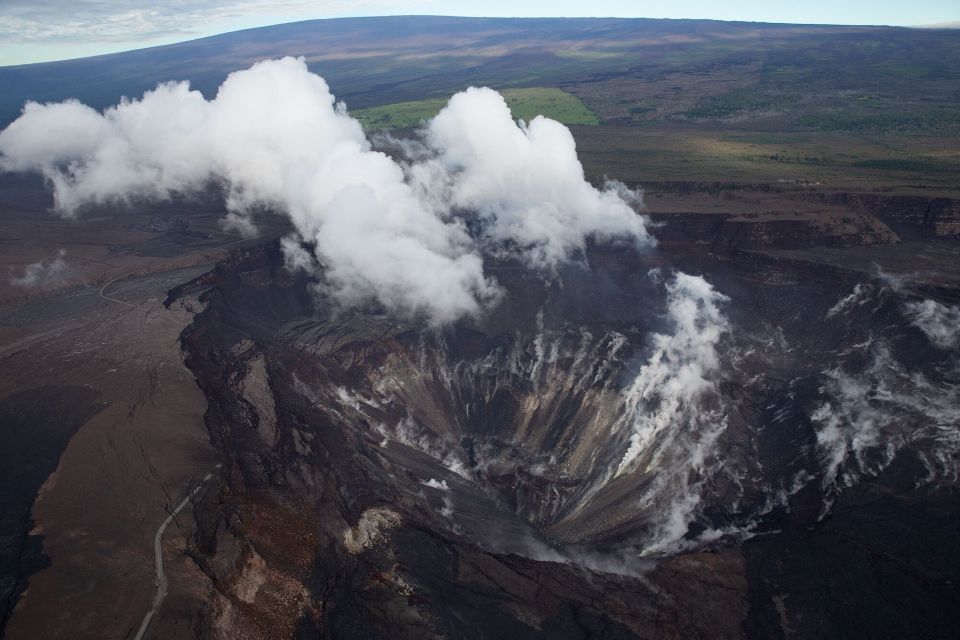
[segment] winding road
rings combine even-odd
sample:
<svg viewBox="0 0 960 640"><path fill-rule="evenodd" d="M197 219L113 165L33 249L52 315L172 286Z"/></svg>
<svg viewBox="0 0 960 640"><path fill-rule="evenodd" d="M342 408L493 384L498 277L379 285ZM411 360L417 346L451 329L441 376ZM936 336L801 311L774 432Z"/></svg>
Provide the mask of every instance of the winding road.
<svg viewBox="0 0 960 640"><path fill-rule="evenodd" d="M154 537L154 548L157 592L154 597L151 609L145 615L134 640L142 640L154 616L159 610L167 594L167 581L164 570L162 540L165 530L178 514L213 476L213 471L205 475L197 486L192 489L182 501L166 518L158 528Z"/></svg>
<svg viewBox="0 0 960 640"><path fill-rule="evenodd" d="M199 484L191 490L188 494L166 518L161 524L154 535L155 581L157 588L151 607L145 615L134 640L142 640L153 618L159 610L167 594L168 584L164 570L162 540L165 530L180 512L211 478L212 472L205 475ZM99 288L98 295L102 298L111 302L138 309L139 305L109 296L106 292L112 285L128 277L135 275L140 270L136 270L115 277L106 282ZM250 239L245 238L217 246L200 250L183 255L191 255L218 250L244 242Z"/></svg>
<svg viewBox="0 0 960 640"><path fill-rule="evenodd" d="M143 640L153 618L159 610L167 594L168 584L164 570L162 540L165 530L180 512L211 478L214 472L205 475L202 479L164 520L156 531L154 538L155 570L155 581L157 590L150 608L145 615L138 631L133 640ZM114 277L106 282L99 288L98 295L103 299L118 304L138 309L141 305L109 296L106 292L114 284L124 279L135 275L143 269L139 269ZM249 237L212 247L206 248L179 256L173 259L179 259L185 256L200 254L215 251L251 240ZM180 322L169 316L161 315L171 321ZM153 265L152 269L156 269L158 265Z"/></svg>
<svg viewBox="0 0 960 640"><path fill-rule="evenodd" d="M112 297L106 294L106 290L114 284L124 279L143 271L144 267L136 270L117 276L104 283L99 289L98 294L102 299L129 307L136 308L140 307L140 305L132 303ZM184 257L206 253L218 250L252 240L259 240L259 238L241 238L241 239L220 245L201 249L176 256L164 262L169 262L180 259ZM158 265L153 265L149 268L156 269ZM165 264L161 261L160 265Z"/></svg>

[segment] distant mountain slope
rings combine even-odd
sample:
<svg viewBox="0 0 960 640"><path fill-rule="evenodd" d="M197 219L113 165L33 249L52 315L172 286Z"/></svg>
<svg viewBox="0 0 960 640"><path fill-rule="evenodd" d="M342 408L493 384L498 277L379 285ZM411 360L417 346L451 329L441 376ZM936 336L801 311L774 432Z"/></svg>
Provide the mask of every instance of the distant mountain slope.
<svg viewBox="0 0 960 640"><path fill-rule="evenodd" d="M493 19L407 16L309 21L247 30L178 44L78 60L0 68L0 125L13 120L26 99L49 101L73 97L99 108L116 103L122 95L137 96L162 81L188 79L206 94L214 91L226 74L261 59L286 55L305 56L313 70L327 78L338 97L357 108L443 96L473 83L499 87L562 87L581 98L606 123L632 124L651 120L733 122L770 120L779 129L785 123L802 128L841 130L954 130L960 126L960 41L956 31L869 27L844 27L681 20L613 19Z"/></svg>

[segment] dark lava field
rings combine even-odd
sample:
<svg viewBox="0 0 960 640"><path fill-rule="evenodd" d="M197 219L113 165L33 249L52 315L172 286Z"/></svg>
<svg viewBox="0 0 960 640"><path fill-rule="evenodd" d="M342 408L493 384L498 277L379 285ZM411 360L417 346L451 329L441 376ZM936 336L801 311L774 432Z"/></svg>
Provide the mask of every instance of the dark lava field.
<svg viewBox="0 0 960 640"><path fill-rule="evenodd" d="M583 191L621 200L642 241L598 227L553 263L521 221L502 231L511 203L501 195L491 213L466 197L486 187L479 180L459 194L458 173L430 192L442 161L439 124L371 132L369 154L391 164L403 185L453 201L435 220L449 235L447 273L483 258L482 309L438 320L423 311L468 279L437 287L411 313L401 293L404 274L440 272L433 261L393 263L378 232L325 245L334 223L310 227L298 196L272 197L272 165L257 164L247 183L220 167L198 187L97 193L64 216L64 197L80 194L98 165L84 156L68 169L23 165L0 178L0 361L0 636L7 638L660 639L953 638L960 634L960 66L958 31L645 20L498 20L382 18L298 23L100 58L0 69L6 127L25 100L80 99L98 110L165 80L191 78L209 101L226 74L261 59L298 56L352 107L422 115L468 85L560 90L600 124L569 124ZM353 295L361 269L388 283L370 295ZM189 162L180 158L149 175L163 183ZM530 190L542 183L505 174L496 182ZM538 213L564 205L534 190ZM235 206L259 187L269 194L245 210ZM400 225L387 236L425 238ZM352 191L347 203L360 213L366 200ZM535 140L536 121L516 131ZM282 130L266 147L289 143Z"/></svg>
<svg viewBox="0 0 960 640"><path fill-rule="evenodd" d="M188 364L211 403L206 418L213 444L225 458L224 491L203 501L196 558L222 590L215 609L221 624L291 626L288 632L337 637L427 637L779 637L785 625L783 601L789 597L792 629L803 637L941 636L956 626L958 510L955 496L958 404L955 354L934 344L909 321L911 305L925 299L874 277L810 277L790 263L744 275L734 264L693 252L642 254L593 248L588 271L573 267L546 283L507 263L494 270L510 300L485 320L438 333L371 312L331 316L286 269L275 246L236 255L182 290L204 289L207 306L183 337ZM652 399L636 386L651 367L651 337L679 330L670 320L671 284L649 274L680 267L704 271L726 298L720 305L730 328L716 339L717 386L694 407L674 409L666 392ZM625 422L649 419L650 435L630 473L622 473L621 460L630 443ZM324 595L297 627L278 601L313 589ZM243 607L243 592L261 570L279 591ZM709 331L708 317L697 317L694 331ZM653 384L670 385L681 372Z"/></svg>

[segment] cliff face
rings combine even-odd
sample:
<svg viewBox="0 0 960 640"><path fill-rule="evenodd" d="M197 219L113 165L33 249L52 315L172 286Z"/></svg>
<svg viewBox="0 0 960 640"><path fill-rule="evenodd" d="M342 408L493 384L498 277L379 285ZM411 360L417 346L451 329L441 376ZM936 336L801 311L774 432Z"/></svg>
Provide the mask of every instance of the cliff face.
<svg viewBox="0 0 960 640"><path fill-rule="evenodd" d="M816 280L792 263L743 270L743 263L690 244L665 242L663 252L639 254L627 249L591 249L588 270L574 266L546 279L506 263L492 271L508 294L490 315L440 331L384 316L376 308L333 313L304 280L289 276L275 247L240 254L198 282L208 306L182 338L190 366L211 403L206 422L223 462L222 490L196 508L200 528L193 557L215 584L203 632L210 637L677 637L812 636L825 627L840 633L886 624L892 614L864 600L853 613L824 613L822 599L790 595L831 590L829 576L792 569L803 532L816 531L836 570L889 575L879 603L933 575L930 599L955 598L957 559L916 555L946 528L958 506L949 493L959 446L943 429L956 421L950 351L939 350L912 322L913 297L850 271L826 267ZM907 531L840 515L848 509L877 510L881 495L885 509L903 510L910 501L940 505L913 516L930 527ZM956 623L947 607L924 623L935 631ZM673 268L708 274L709 282L673 275ZM890 567L918 561L923 568L894 576Z"/></svg>
<svg viewBox="0 0 960 640"><path fill-rule="evenodd" d="M656 234L664 251L691 257L707 255L724 262L741 277L777 286L807 281L850 287L861 281L890 275L899 282L898 286L916 295L954 304L960 299L960 237L954 233L960 223L960 206L956 199L941 197L902 196L876 192L864 193L830 192L822 188L787 188L774 185L663 183L648 195L651 220L657 225ZM704 264L706 270L715 268Z"/></svg>
<svg viewBox="0 0 960 640"><path fill-rule="evenodd" d="M810 201L842 206L855 212L869 214L880 220L905 239L945 239L956 240L960 239L960 200L943 197L899 196L878 194L838 192L840 193L812 194L807 195Z"/></svg>
<svg viewBox="0 0 960 640"><path fill-rule="evenodd" d="M538 282L508 310L479 326L458 328L450 333L427 332L371 313L329 317L314 307L304 283L287 277L275 252L255 252L220 268L204 283L208 308L184 337L190 365L211 401L208 426L224 461L224 491L198 507L199 531L195 558L216 585L205 630L212 637L408 637L738 637L747 606L744 559L735 551L690 554L659 563L628 563L613 554L575 546L566 551L551 540L550 527L563 520L578 490L594 471L593 450L605 434L588 431L594 422L608 429L615 403L610 393L629 353L619 354L627 339L611 330L552 332L539 304L550 296ZM517 323L508 330L490 329L507 322Z"/></svg>
<svg viewBox="0 0 960 640"><path fill-rule="evenodd" d="M671 182L649 184L652 219L666 226L660 235L667 241L706 242L721 250L799 249L819 246L848 247L896 243L902 241L955 241L960 239L960 199L946 197L867 192L832 191L826 187L790 187L768 184ZM677 203L699 203L702 210L678 208ZM660 199L666 197L672 206L663 207ZM710 198L714 206L703 206Z"/></svg>
<svg viewBox="0 0 960 640"><path fill-rule="evenodd" d="M664 225L660 236L664 241L677 243L692 242L708 245L712 251L723 254L741 251L772 249L802 249L814 247L844 248L899 243L900 237L886 225L872 215L861 213L820 213L803 215L791 214L707 214L701 213L681 214L652 214L653 221Z"/></svg>

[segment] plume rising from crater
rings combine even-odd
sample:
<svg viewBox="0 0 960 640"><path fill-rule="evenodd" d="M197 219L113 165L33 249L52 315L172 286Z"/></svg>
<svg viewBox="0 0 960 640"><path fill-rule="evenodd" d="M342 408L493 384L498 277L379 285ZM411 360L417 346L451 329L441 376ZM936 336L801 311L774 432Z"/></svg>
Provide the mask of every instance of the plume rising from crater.
<svg viewBox="0 0 960 640"><path fill-rule="evenodd" d="M84 206L143 198L162 199L196 192L214 183L224 186L229 214L225 223L247 234L255 230L254 212L266 208L287 214L299 235L285 245L290 264L322 273L322 288L347 307L373 299L401 315L424 314L436 325L481 312L500 297L500 288L484 271L484 246L488 242L538 268L549 268L582 254L587 238L623 239L640 246L651 244L643 220L632 208L640 196L614 183L599 190L585 181L572 136L565 126L541 116L518 126L502 98L490 89L470 89L453 97L448 105L427 127L428 155L403 166L372 148L359 123L336 101L324 79L308 71L303 59L286 58L259 63L230 75L210 101L185 82L162 84L139 99L127 100L100 113L74 100L55 104L27 103L21 116L0 134L0 166L8 170L41 170L52 186L57 209L65 216L76 216ZM484 220L470 232L460 212L466 210Z"/></svg>

